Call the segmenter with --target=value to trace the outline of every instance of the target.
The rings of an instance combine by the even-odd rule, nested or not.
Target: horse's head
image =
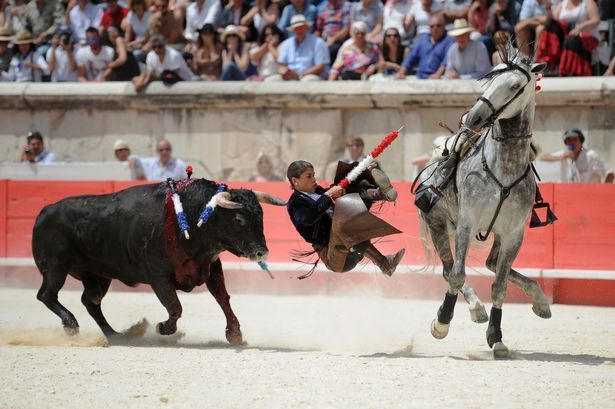
[[[533,63],[532,58],[516,55],[516,51],[509,45],[508,55],[502,57],[504,61],[480,79],[485,81],[487,88],[469,112],[465,121],[466,126],[475,131],[496,120],[514,117],[526,108],[530,104],[534,104],[534,99],[536,87],[536,81],[539,75],[546,67],[546,63]]]

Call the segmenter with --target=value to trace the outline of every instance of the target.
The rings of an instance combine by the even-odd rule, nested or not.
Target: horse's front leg
[[[431,332],[434,337],[438,339],[443,339],[448,334],[449,326],[454,314],[454,310],[459,290],[463,288],[465,284],[465,262],[469,246],[469,242],[471,234],[470,224],[460,220],[456,230],[455,245],[455,258],[452,269],[448,277],[449,289],[446,293],[443,303],[440,307],[437,314],[437,319],[433,320],[431,327]]]
[[[510,241],[502,242],[500,246],[500,250],[497,257],[497,261],[495,271],[496,278],[492,285],[492,297],[493,305],[491,310],[488,328],[486,333],[488,345],[493,349],[494,356],[496,359],[509,357],[509,351],[502,341],[501,319],[502,317],[502,307],[506,293],[508,279],[512,264],[516,257],[520,248],[523,235],[522,231],[518,234],[514,234]]]

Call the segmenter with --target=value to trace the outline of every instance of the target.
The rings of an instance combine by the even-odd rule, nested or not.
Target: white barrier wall
[[[252,175],[258,152],[265,152],[272,157],[278,174],[283,176],[288,162],[301,158],[313,162],[320,177],[330,176],[331,163],[346,155],[344,141],[347,136],[362,136],[370,150],[387,133],[404,125],[403,135],[382,155],[381,166],[396,180],[411,180],[416,171],[410,163],[412,158],[431,150],[433,138],[446,132],[437,123],[444,122],[455,129],[460,116],[471,107],[482,90],[477,81],[407,81],[380,83],[361,82],[283,83],[229,82],[207,83],[201,82],[179,83],[169,87],[154,82],[143,94],[136,94],[131,83],[51,84],[0,84],[0,162],[16,160],[25,142],[24,134],[33,129],[39,130],[45,138],[46,146],[62,161],[114,161],[112,147],[115,140],[121,138],[128,141],[134,154],[145,156],[155,155],[155,142],[164,136],[173,143],[174,154],[195,167],[195,176],[219,180],[244,180]],[[548,78],[541,81],[543,91],[538,95],[534,135],[545,152],[562,148],[561,133],[568,127],[577,126],[587,133],[587,145],[599,151],[607,163],[615,166],[615,77],[592,77],[588,78]]]

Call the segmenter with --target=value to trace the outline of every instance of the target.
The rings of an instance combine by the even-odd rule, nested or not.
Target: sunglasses
[[[171,148],[159,148],[158,151],[159,152],[171,151]]]
[[[353,147],[361,147],[363,146],[357,143],[353,143],[351,144],[346,145],[348,148]]]
[[[431,28],[443,27],[443,25],[441,24],[433,24],[428,26]]]
[[[160,44],[156,44],[158,45],[154,45],[153,44],[152,49],[163,49],[164,47],[164,45]]]

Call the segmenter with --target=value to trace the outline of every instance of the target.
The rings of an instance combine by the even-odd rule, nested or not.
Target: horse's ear
[[[542,62],[540,63],[536,63],[532,64],[531,69],[530,71],[535,74],[541,73],[542,72],[546,69],[547,65],[546,63]]]

